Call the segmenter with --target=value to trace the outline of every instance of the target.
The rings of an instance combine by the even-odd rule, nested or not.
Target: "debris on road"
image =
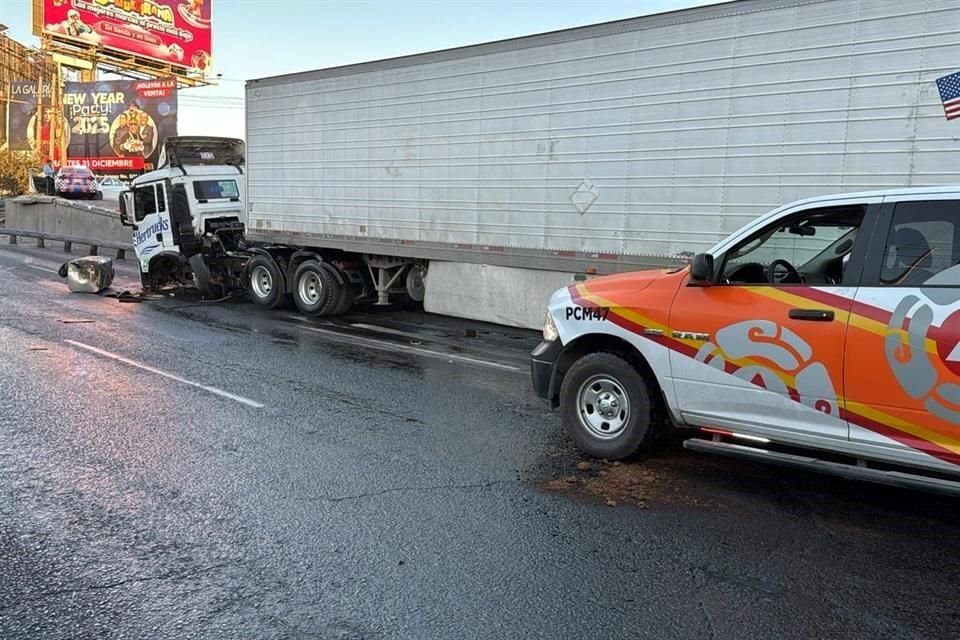
[[[28,346],[28,351],[44,351],[48,350],[48,347],[40,345],[32,345]]]
[[[93,323],[97,321],[91,319],[60,319],[61,323],[66,324],[72,324]]]
[[[100,256],[85,256],[87,257],[76,258],[62,265],[58,272],[61,277],[67,278],[70,292],[98,293],[109,287],[114,280],[114,269],[112,259]]]
[[[592,462],[580,461],[575,464],[577,475],[555,478],[539,484],[544,491],[594,499],[608,506],[628,505],[641,509],[647,509],[650,501],[722,509],[721,505],[698,499],[682,479],[671,473],[673,467],[669,461],[648,459],[643,461],[623,463],[619,461],[597,460]]]

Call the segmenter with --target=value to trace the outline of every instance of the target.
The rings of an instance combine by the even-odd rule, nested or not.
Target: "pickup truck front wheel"
[[[560,399],[562,423],[583,453],[599,458],[614,459],[628,458],[650,445],[655,435],[656,421],[653,391],[644,377],[633,366],[617,355],[610,353],[594,353],[580,358],[568,369],[561,386]]]

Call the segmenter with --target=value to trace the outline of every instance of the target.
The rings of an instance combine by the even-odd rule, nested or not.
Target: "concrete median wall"
[[[489,265],[433,261],[429,266],[426,281],[426,295],[423,308],[428,312],[530,329],[541,329],[550,297],[555,290],[574,283],[574,273],[568,273],[522,269]]]
[[[36,231],[104,242],[131,243],[131,229],[120,224],[119,212],[94,205],[45,196],[22,196],[6,202],[6,227],[19,230]]]

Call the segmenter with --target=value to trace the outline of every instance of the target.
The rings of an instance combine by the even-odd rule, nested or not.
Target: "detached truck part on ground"
[[[784,202],[831,192],[946,184],[956,180],[956,126],[945,119],[935,81],[960,65],[960,5],[950,0],[910,2],[875,0],[742,0],[712,6],[419,55],[249,81],[246,88],[246,174],[236,179],[242,214],[226,199],[187,197],[191,208],[193,260],[181,256],[178,277],[208,279],[219,286],[244,287],[256,304],[271,307],[291,297],[306,314],[340,314],[356,302],[387,304],[423,299],[427,311],[537,328],[551,291],[585,277],[673,264],[706,250],[750,220]],[[153,265],[181,252],[167,230],[161,230],[164,259],[137,254],[149,282],[164,281]],[[136,181],[140,186],[159,177],[150,173]],[[221,175],[239,174],[230,166]]]

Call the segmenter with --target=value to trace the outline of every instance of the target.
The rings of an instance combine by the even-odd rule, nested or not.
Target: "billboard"
[[[126,54],[130,54],[204,72],[210,67],[212,38],[211,21],[211,0],[42,0],[42,29],[44,33]]]
[[[63,91],[63,109],[68,162],[87,165],[96,173],[122,173],[155,169],[163,141],[168,137],[177,135],[177,84],[174,78],[154,80],[112,80],[87,83],[66,82]],[[16,101],[11,103],[9,122],[9,143],[13,150],[28,150],[35,147],[38,132],[41,140],[50,140],[50,126],[58,126],[48,113],[37,122],[37,83],[23,81],[11,83],[10,94]],[[44,104],[48,104],[49,88],[43,86]],[[39,153],[43,156],[48,155],[48,147],[42,143]]]

